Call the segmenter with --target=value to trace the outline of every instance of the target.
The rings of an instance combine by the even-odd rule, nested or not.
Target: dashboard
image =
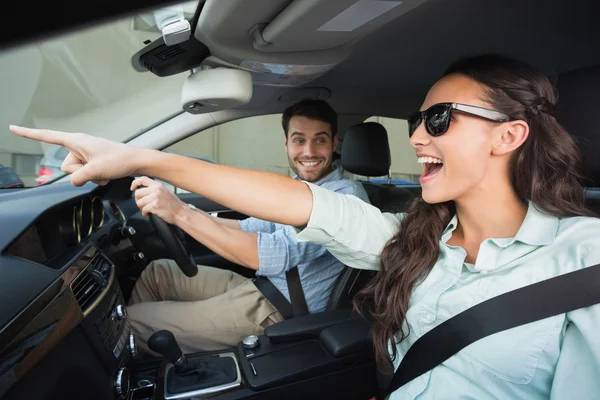
[[[32,224],[7,248],[6,253],[10,255],[32,261],[49,267],[60,268],[60,264],[54,265],[54,261],[67,250],[82,243],[103,228],[105,224],[125,223],[125,217],[120,207],[113,200],[104,200],[98,196],[87,195],[73,205],[59,207],[57,212],[48,212],[43,214]]]
[[[31,188],[0,190],[0,400],[52,400],[56,399],[119,400],[127,398],[131,370],[137,344],[128,319],[126,301],[138,276],[150,260],[170,257],[169,253],[147,218],[143,217],[135,203],[130,189],[132,178],[123,178],[101,187],[91,183],[75,188],[69,181]],[[191,194],[183,199],[208,212],[223,209],[221,205]],[[191,240],[187,248],[195,255],[208,255],[208,248]]]
[[[67,182],[27,189],[0,191],[0,325],[0,398],[80,398],[82,392],[89,399],[89,389],[97,384],[96,395],[104,399],[115,397],[114,387],[106,384],[106,378],[123,377],[126,366],[135,353],[135,346],[126,315],[126,303],[118,280],[119,267],[126,270],[136,264],[130,255],[136,251],[136,245],[123,233],[127,219],[138,212],[129,190],[131,179],[121,179],[102,187],[92,183],[76,188]],[[87,382],[81,393],[66,394],[57,392],[63,385],[56,382],[77,382],[68,384],[71,392],[89,376],[98,376],[103,382]],[[37,375],[26,371],[43,371]]]
[[[112,182],[106,186],[100,186],[90,183],[80,187],[74,187],[69,182],[59,183],[28,189],[0,191],[0,222],[3,226],[0,232],[0,328],[4,325],[33,298],[62,274],[85,247],[92,245],[104,252],[118,264],[119,253],[113,254],[119,245],[114,240],[115,232],[122,228],[126,222],[126,215],[122,208],[132,198],[128,187],[132,179],[124,179]],[[129,213],[134,213],[138,210],[130,209]]]

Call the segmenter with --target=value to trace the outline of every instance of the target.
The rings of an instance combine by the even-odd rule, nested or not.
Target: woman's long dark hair
[[[567,133],[554,117],[557,95],[550,79],[526,64],[512,59],[493,55],[483,55],[457,61],[448,68],[443,75],[462,74],[480,83],[483,87],[482,99],[498,110],[514,118],[526,121],[529,125],[530,133],[523,145],[515,151],[512,161],[512,180],[515,191],[522,201],[531,201],[540,209],[558,217],[592,215],[586,208],[580,170],[580,156],[574,138]],[[367,305],[374,322],[372,333],[377,363],[382,370],[390,372],[392,366],[387,345],[406,339],[410,332],[405,320],[414,284],[425,278],[439,257],[441,235],[455,213],[454,201],[432,205],[419,198],[411,206],[401,224],[398,233],[387,243],[381,255],[380,273],[355,297],[355,309],[362,313]],[[397,356],[396,345],[391,345],[391,360]]]

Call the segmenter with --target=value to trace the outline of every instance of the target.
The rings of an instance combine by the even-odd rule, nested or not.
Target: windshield
[[[161,121],[181,112],[180,99],[183,82],[188,74],[182,73],[167,77],[159,77],[150,72],[138,72],[131,65],[132,56],[149,43],[162,36],[157,24],[165,14],[165,8],[125,18],[71,33],[0,52],[0,106],[0,169],[13,172],[28,187],[49,183],[64,175],[59,168],[68,153],[65,149],[17,137],[7,129],[10,124],[39,128],[87,133],[119,141],[125,141]],[[192,19],[198,2],[194,1],[168,7],[182,13],[188,21]],[[0,188],[8,186],[0,182]]]

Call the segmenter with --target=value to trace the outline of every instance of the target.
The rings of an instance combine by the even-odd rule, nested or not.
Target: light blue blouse
[[[413,380],[393,393],[389,398],[394,400],[407,399],[600,399],[600,304],[521,326],[491,335],[472,344],[429,372]],[[440,242],[441,254],[430,273],[413,291],[406,321],[410,326],[410,336],[397,345],[398,356],[394,363],[396,368],[409,348],[417,339],[436,326],[455,315],[481,302],[509,291],[543,280],[600,263],[600,219],[585,217],[559,218],[543,213],[530,203],[525,220],[515,238],[489,239],[482,242],[475,265],[465,263],[466,252],[462,248],[446,244],[457,224],[456,215],[444,231]],[[321,244],[347,266],[364,269],[378,269],[380,252],[388,240],[396,233],[403,214],[382,213],[376,208],[354,197],[335,193],[307,183],[313,192],[313,208],[308,226],[297,232],[297,240]]]

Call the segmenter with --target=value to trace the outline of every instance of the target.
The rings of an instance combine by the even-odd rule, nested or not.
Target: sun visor
[[[254,39],[254,49],[264,52],[285,52],[322,50],[334,48],[359,39],[422,3],[427,0],[308,0],[295,0],[269,23],[255,26],[252,32]]]
[[[248,71],[226,68],[215,68],[198,70],[186,78],[183,86],[181,103],[183,110],[192,114],[200,114],[213,112],[238,107],[246,104],[251,100],[253,91],[252,76]]]

